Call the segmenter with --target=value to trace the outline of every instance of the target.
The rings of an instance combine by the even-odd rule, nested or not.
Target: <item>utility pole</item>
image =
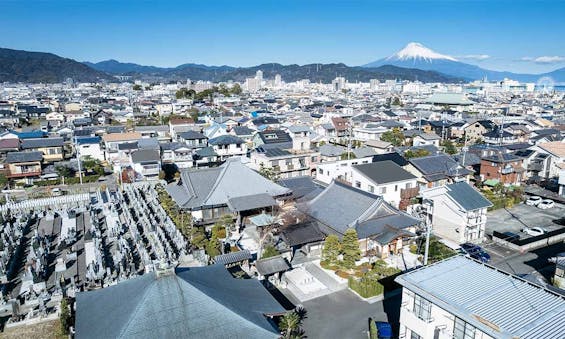
[[[426,225],[426,240],[425,245],[424,260],[423,264],[425,267],[428,263],[429,249],[429,244],[431,232],[431,222],[428,221],[428,215],[431,213],[426,213],[426,217],[425,221]],[[431,208],[433,209],[433,204],[432,202]]]
[[[78,145],[77,141],[77,137],[75,135],[74,139],[76,154],[78,166],[79,176],[80,183],[81,185],[83,184],[82,175],[81,165],[80,154]]]

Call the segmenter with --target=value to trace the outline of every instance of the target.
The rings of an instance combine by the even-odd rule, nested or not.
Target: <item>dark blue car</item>
[[[392,329],[390,324],[386,322],[375,321],[375,323],[377,330],[377,335],[378,339],[391,339],[393,338],[393,334]]]
[[[461,245],[461,252],[465,254],[468,254],[470,257],[485,263],[489,262],[491,258],[489,254],[486,252],[479,246],[475,244],[469,243],[465,243]]]

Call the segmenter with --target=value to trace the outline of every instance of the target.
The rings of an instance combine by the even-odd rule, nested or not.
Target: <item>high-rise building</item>
[[[346,79],[343,77],[336,77],[332,82],[332,89],[335,91],[340,91],[346,87]]]
[[[256,77],[255,78],[261,83],[263,80],[263,72],[260,70],[259,69],[256,73]]]

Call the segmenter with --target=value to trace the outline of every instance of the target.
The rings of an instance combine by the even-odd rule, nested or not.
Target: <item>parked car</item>
[[[537,196],[532,196],[525,201],[526,205],[533,206],[537,206],[543,199],[541,197]]]
[[[537,206],[538,208],[543,209],[548,209],[554,207],[554,201],[553,201],[549,199],[543,199]]]
[[[469,255],[470,257],[485,263],[489,262],[491,258],[489,254],[486,252],[479,246],[475,244],[469,243],[465,243],[460,246],[460,251],[465,254]]]
[[[377,338],[380,339],[392,339],[393,335],[392,328],[390,324],[386,322],[375,321],[375,323],[377,330]]]
[[[522,232],[532,236],[537,236],[542,235],[546,233],[545,229],[544,229],[540,227],[524,227],[526,228],[522,229]]]

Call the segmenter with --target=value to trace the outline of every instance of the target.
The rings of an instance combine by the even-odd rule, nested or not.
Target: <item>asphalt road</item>
[[[534,206],[529,206],[524,204],[520,204],[508,209],[498,209],[487,214],[486,233],[490,235],[495,231],[502,232],[512,232],[518,234],[524,239],[528,236],[520,231],[525,227],[542,227],[549,231],[563,227],[562,225],[559,225],[559,220],[565,217],[565,206],[557,204],[551,209],[542,210]]]

